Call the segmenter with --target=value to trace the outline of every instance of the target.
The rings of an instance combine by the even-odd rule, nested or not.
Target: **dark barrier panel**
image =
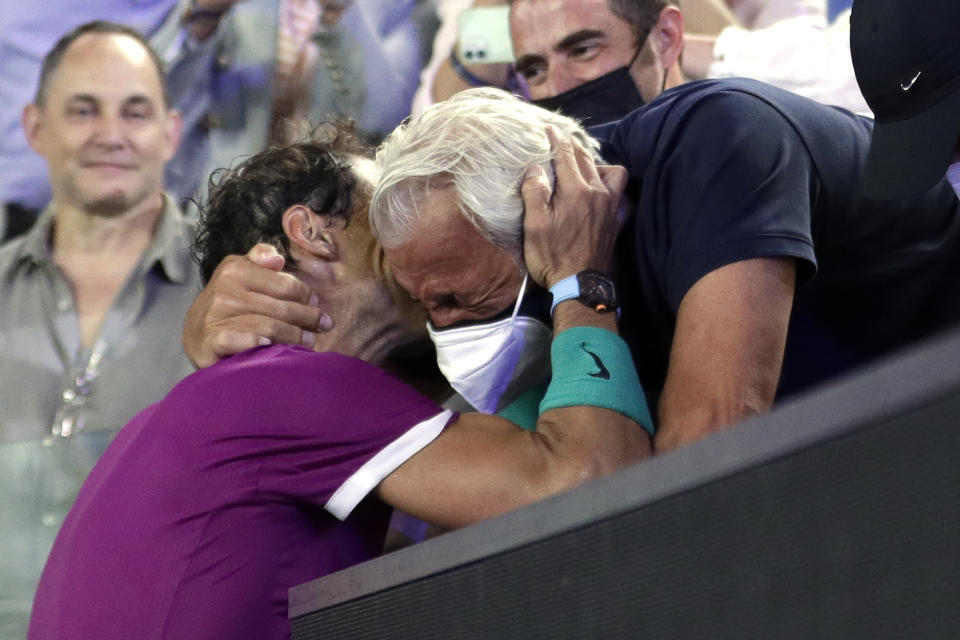
[[[293,639],[580,638],[960,638],[960,333],[929,344],[866,373],[828,387],[710,439],[624,471],[577,490],[290,590]]]

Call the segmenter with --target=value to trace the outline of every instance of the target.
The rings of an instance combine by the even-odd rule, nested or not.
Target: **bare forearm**
[[[656,450],[664,452],[694,441],[769,409],[773,403],[779,379],[793,298],[795,267],[792,258],[761,258],[730,264],[706,275],[691,288],[680,305],[665,386],[661,395]]]
[[[542,404],[535,432],[524,431],[495,415],[466,414],[382,483],[379,492],[387,502],[426,521],[446,527],[460,526],[507,511],[568,489],[651,455],[650,438],[639,423],[651,427],[627,347],[616,335],[615,313],[600,314],[572,299],[556,306],[555,335],[552,351],[553,380]],[[623,395],[635,401],[617,404]]]
[[[456,528],[509,511],[572,488],[649,456],[649,438],[636,423],[613,411],[594,407],[572,407],[545,412],[540,418],[536,432],[525,431],[498,417],[480,414],[463,415],[432,443],[387,477],[378,488],[381,499],[424,521],[446,528]]]
[[[769,411],[774,397],[776,384],[768,384],[737,388],[715,388],[691,398],[691,393],[684,393],[674,389],[665,389],[660,402],[658,416],[658,433],[655,440],[655,448],[658,453],[664,453],[704,438],[713,433],[734,425],[751,417]],[[767,390],[759,390],[757,386],[764,386]]]

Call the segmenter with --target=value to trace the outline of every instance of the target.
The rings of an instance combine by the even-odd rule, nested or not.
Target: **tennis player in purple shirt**
[[[523,505],[650,455],[650,422],[629,353],[617,334],[614,314],[599,314],[573,300],[556,305],[553,344],[554,376],[534,431],[526,431],[496,416],[450,413],[384,370],[395,347],[425,336],[423,312],[394,281],[365,216],[372,187],[373,163],[353,153],[341,131],[335,144],[308,143],[262,152],[219,180],[203,215],[197,246],[205,279],[226,255],[245,252],[258,242],[275,244],[291,274],[311,286],[336,323],[331,331],[315,335],[313,347],[266,346],[254,348],[187,377],[161,402],[144,410],[121,431],[90,475],[54,545],[36,595],[28,638],[113,639],[288,638],[287,589],[372,557],[381,551],[391,505],[441,527],[457,527]],[[576,263],[578,252],[548,258],[551,223],[563,224],[562,212],[551,212],[530,207],[526,216],[541,223],[530,231],[525,256],[530,277],[543,284],[593,265]],[[573,154],[556,158],[557,171],[578,172],[597,189],[599,176]],[[582,235],[585,243],[616,221],[612,207],[610,219]],[[597,377],[598,362],[609,375]]]

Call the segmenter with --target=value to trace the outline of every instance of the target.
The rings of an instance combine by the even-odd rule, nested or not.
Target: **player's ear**
[[[291,245],[298,247],[317,257],[329,261],[335,261],[340,259],[340,252],[338,246],[339,235],[335,227],[337,223],[329,216],[316,214],[308,207],[304,205],[292,205],[283,213],[282,222],[283,229]]]

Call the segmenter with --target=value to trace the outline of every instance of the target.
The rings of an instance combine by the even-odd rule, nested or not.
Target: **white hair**
[[[488,88],[477,88],[460,92],[443,102],[433,105],[416,118],[405,122],[389,135],[377,151],[376,160],[383,171],[370,204],[371,227],[385,249],[405,245],[421,217],[420,205],[433,189],[451,185],[455,188],[461,212],[491,244],[507,251],[519,259],[522,255],[522,222],[523,204],[519,189],[526,170],[535,163],[543,166],[552,182],[553,172],[551,161],[553,157],[545,127],[552,123],[564,137],[573,136],[596,155],[599,145],[576,120],[542,109],[500,90]]]

